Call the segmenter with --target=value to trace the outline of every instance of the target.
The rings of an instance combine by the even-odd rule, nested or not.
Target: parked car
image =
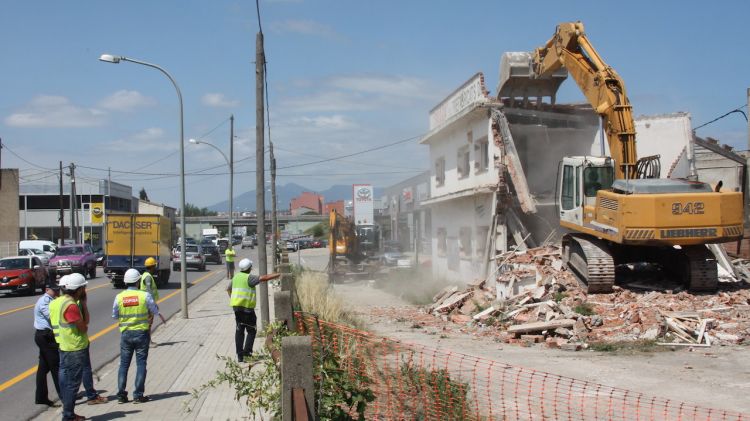
[[[205,272],[206,264],[201,245],[186,245],[186,268],[194,268]],[[180,246],[177,246],[173,252],[172,259],[172,267],[173,271],[181,271],[181,255]]]
[[[48,266],[51,256],[39,249],[31,248],[21,248],[18,252],[18,256],[38,256],[44,267]]]
[[[73,244],[59,247],[55,256],[50,259],[49,264],[49,274],[53,279],[58,275],[62,276],[72,273],[79,273],[92,279],[96,277],[96,257],[90,245],[86,244]]]
[[[253,244],[255,246],[259,245],[258,244],[258,241],[257,236],[255,233],[253,236],[252,234]]]
[[[37,289],[44,291],[45,286],[48,279],[48,273],[38,256],[30,256],[17,256],[0,259],[0,293],[22,293],[30,295],[34,295]]]
[[[381,258],[381,263],[386,266],[401,268],[411,268],[412,264],[411,257],[403,253],[400,243],[396,242],[387,242],[384,246],[384,252]]]
[[[255,244],[254,243],[253,238],[249,236],[244,236],[241,242],[241,248],[243,249],[247,247],[253,249]]]
[[[243,237],[240,235],[233,235],[232,238],[232,244],[235,245],[240,245],[242,241]]]
[[[306,239],[299,239],[298,241],[297,239],[298,247],[301,249],[305,249],[312,248],[312,240]]]
[[[298,251],[299,248],[297,242],[292,240],[288,240],[290,241],[286,241],[286,243],[285,247],[287,251],[294,251],[294,252]]]
[[[211,262],[221,265],[222,263],[222,259],[217,246],[212,243],[209,245],[201,245],[202,251],[206,263]]]
[[[54,256],[57,248],[57,246],[54,242],[46,240],[22,240],[19,244],[19,248],[26,249],[36,249],[41,250],[45,253],[50,257]]]

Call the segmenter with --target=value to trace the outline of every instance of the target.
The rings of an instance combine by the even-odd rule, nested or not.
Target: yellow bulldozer
[[[600,118],[610,151],[609,156],[580,156],[564,157],[559,167],[556,196],[561,226],[570,231],[563,238],[563,260],[591,293],[610,292],[616,280],[616,267],[635,262],[645,262],[657,265],[681,279],[692,291],[713,291],[718,287],[717,265],[714,255],[707,249],[706,244],[736,241],[743,235],[743,193],[725,191],[696,180],[659,178],[658,156],[638,159],[636,152],[636,136],[632,110],[622,78],[603,61],[588,39],[581,21],[559,24],[556,32],[546,44],[529,54],[527,62],[517,62],[501,78],[502,89],[529,98],[553,95],[560,83],[559,73],[562,68],[566,69]]]

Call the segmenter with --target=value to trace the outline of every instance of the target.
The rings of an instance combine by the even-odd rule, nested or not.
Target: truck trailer
[[[154,277],[159,287],[166,285],[170,276],[172,234],[171,223],[169,219],[160,215],[150,214],[115,214],[108,216],[106,223],[105,262],[104,272],[110,279],[114,287],[121,288],[125,287],[123,279],[124,273],[130,268],[134,268],[143,273],[145,269],[145,261],[149,256],[157,259],[157,270]]]

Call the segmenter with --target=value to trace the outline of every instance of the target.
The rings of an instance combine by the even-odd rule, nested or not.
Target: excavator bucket
[[[507,52],[502,55],[500,65],[500,75],[497,90],[498,94],[498,98],[522,99],[525,101],[531,98],[551,97],[551,104],[554,104],[557,91],[562,83],[567,77],[568,73],[564,68],[557,70],[548,77],[542,78],[537,78],[533,76],[532,65],[532,53],[526,52]]]

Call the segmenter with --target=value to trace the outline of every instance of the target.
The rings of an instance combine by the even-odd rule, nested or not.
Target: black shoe
[[[54,402],[50,400],[45,401],[40,402],[38,401],[34,403],[41,405],[46,405],[50,407],[59,407],[61,406],[60,403]]]
[[[150,401],[150,398],[147,396],[140,396],[142,397],[135,398],[133,399],[133,403],[135,404],[146,403]]]
[[[117,398],[118,403],[122,404],[130,402],[129,401],[126,395],[118,395]]]

